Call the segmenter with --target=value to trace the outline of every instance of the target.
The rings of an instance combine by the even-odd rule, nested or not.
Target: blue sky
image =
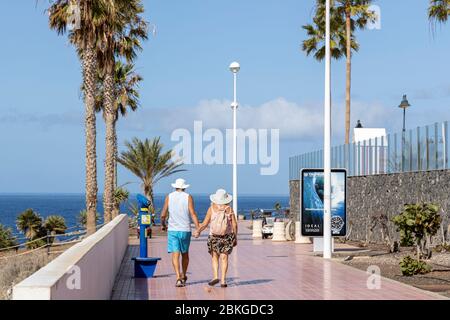
[[[322,144],[323,65],[300,52],[300,44],[305,36],[301,26],[311,20],[314,0],[237,0],[217,1],[195,0],[144,0],[147,20],[157,26],[157,33],[145,44],[145,48],[136,63],[139,72],[145,79],[141,87],[142,109],[119,123],[119,140],[160,136],[168,147],[174,147],[169,137],[174,128],[182,127],[193,130],[193,120],[203,120],[205,127],[216,127],[223,130],[231,126],[231,112],[228,105],[232,96],[229,63],[237,59],[243,67],[239,75],[240,126],[247,128],[281,128],[280,172],[273,176],[260,176],[258,165],[239,166],[239,191],[248,194],[288,194],[288,157],[320,148]],[[41,0],[36,5],[34,1],[0,1],[0,12],[2,48],[0,58],[3,63],[0,75],[0,151],[0,192],[84,192],[84,150],[83,105],[80,95],[81,70],[75,52],[66,39],[49,30],[45,10],[47,1]],[[353,109],[352,124],[361,119],[366,126],[385,127],[392,132],[401,130],[401,111],[397,108],[403,94],[407,93],[412,107],[408,112],[408,128],[449,119],[450,92],[448,54],[450,47],[450,25],[439,27],[433,35],[426,15],[427,1],[419,0],[374,1],[382,9],[382,30],[358,32],[361,50],[353,57]],[[231,190],[231,165],[186,166],[187,171],[183,176],[192,183],[192,193],[210,193],[220,186]],[[333,62],[333,132],[335,144],[343,141],[343,111],[345,87],[345,61]],[[98,145],[99,189],[103,190],[104,129],[99,115]],[[137,182],[136,178],[120,168],[120,182]],[[156,192],[168,192],[170,180],[162,180]],[[129,185],[131,191],[138,191],[139,183]]]

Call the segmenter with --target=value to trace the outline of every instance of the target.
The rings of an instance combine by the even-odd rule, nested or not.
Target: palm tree
[[[445,23],[446,23],[450,15],[450,0],[430,0],[430,6],[429,4],[428,14],[430,21],[434,22]]]
[[[32,209],[27,209],[18,216],[16,222],[17,229],[25,235],[25,237],[31,240],[35,239],[40,236],[43,232],[43,228],[42,223],[43,221],[39,214]]]
[[[71,0],[54,0],[49,9],[49,24],[51,29],[56,30],[59,35],[69,33],[69,40],[75,46],[80,57],[83,71],[83,80],[85,112],[86,159],[86,199],[87,221],[87,234],[89,235],[95,232],[96,228],[95,219],[97,204],[97,195],[98,191],[97,180],[96,131],[95,97],[96,93],[97,53],[99,48],[103,46],[101,39],[102,31],[111,15],[114,7],[114,0],[79,0],[78,3],[80,14],[80,25],[69,31],[68,26],[72,17],[69,9],[73,3]]]
[[[103,199],[105,222],[109,222],[112,217],[114,207],[115,175],[116,159],[117,155],[115,146],[116,142],[116,123],[118,116],[117,92],[116,87],[116,57],[123,57],[129,62],[134,60],[136,56],[136,50],[141,50],[141,40],[147,39],[147,24],[140,15],[145,11],[141,0],[114,0],[115,6],[115,12],[107,22],[104,34],[104,45],[98,53],[99,70],[104,75],[103,84],[103,101],[102,105],[106,128],[105,180],[104,194]]]
[[[140,95],[138,90],[139,84],[143,79],[140,75],[135,72],[133,64],[125,64],[121,61],[117,61],[115,66],[114,93],[115,100],[114,105],[114,109],[116,112],[112,126],[112,130],[114,139],[112,147],[113,147],[114,162],[112,167],[113,171],[108,171],[107,174],[112,175],[114,191],[117,192],[117,164],[116,160],[118,155],[117,146],[117,135],[116,126],[120,115],[124,117],[128,114],[128,109],[135,111],[139,106],[139,99]],[[104,110],[105,94],[104,80],[99,73],[98,82],[98,88],[96,102],[96,110],[99,111]],[[115,218],[118,214],[119,202],[118,204],[114,199],[113,204],[112,218]]]
[[[67,228],[64,217],[55,215],[52,215],[47,217],[44,222],[44,228],[47,233],[47,235],[50,235],[49,239],[48,239],[50,243],[53,243],[56,235],[60,235],[65,234]]]
[[[129,199],[129,191],[121,187],[117,188],[116,189],[114,195],[114,205],[115,207],[113,213],[113,218],[115,218],[119,213],[120,209],[120,205],[125,202]]]
[[[17,243],[12,233],[11,229],[4,226],[0,224],[0,249],[2,249],[12,247],[17,245]]]
[[[51,235],[64,234],[67,229],[66,223],[64,217],[56,215],[52,215],[47,217],[44,222],[44,227]]]
[[[375,12],[370,10],[370,5],[373,0],[334,0],[331,10],[331,56],[337,60],[346,55],[346,105],[345,128],[345,143],[348,144],[350,140],[351,104],[351,64],[352,50],[356,52],[359,50],[359,45],[355,39],[355,29],[363,29],[377,18]],[[315,58],[320,61],[324,59],[325,55],[325,0],[316,0],[316,11],[313,20],[313,24],[302,26],[306,31],[309,38],[303,42],[303,49],[308,55],[315,51]]]
[[[135,137],[131,142],[126,141],[125,144],[127,150],[122,152],[118,158],[118,162],[142,180],[142,185],[145,196],[149,199],[150,206],[154,211],[154,198],[153,189],[157,182],[164,178],[179,172],[186,171],[179,168],[183,165],[181,160],[172,160],[173,155],[173,151],[171,150],[164,152],[162,150],[164,146],[160,141],[160,137],[151,140],[147,139],[144,142]]]
[[[78,216],[78,219],[79,225],[83,227],[84,228],[86,228],[87,224],[87,212],[86,210],[81,210]],[[97,212],[95,216],[95,220],[96,224],[100,221],[100,216],[98,212]]]

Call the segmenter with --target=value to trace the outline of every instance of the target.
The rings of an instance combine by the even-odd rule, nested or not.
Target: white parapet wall
[[[129,232],[127,215],[120,215],[111,222],[100,229],[95,233],[69,249],[47,265],[17,285],[13,289],[13,300],[109,300],[115,280],[128,245]]]

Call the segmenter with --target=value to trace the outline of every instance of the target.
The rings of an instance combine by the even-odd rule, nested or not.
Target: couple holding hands
[[[211,286],[216,286],[219,282],[222,288],[227,288],[226,276],[228,269],[228,257],[237,243],[237,234],[238,230],[237,221],[235,214],[230,206],[233,197],[224,190],[220,189],[214,194],[210,196],[211,204],[208,210],[204,221],[200,224],[195,210],[193,197],[185,191],[189,186],[184,179],[178,179],[171,185],[175,190],[166,197],[163,209],[161,215],[161,222],[164,229],[168,215],[168,252],[172,254],[172,262],[177,278],[176,287],[185,287],[187,280],[187,272],[189,264],[189,249],[192,235],[196,238],[209,226],[210,230],[207,243],[207,248],[212,259],[213,279],[207,283]],[[191,230],[191,218],[196,228],[193,234]],[[221,276],[219,281],[219,263],[221,266]],[[180,256],[181,258],[181,270],[180,267]]]

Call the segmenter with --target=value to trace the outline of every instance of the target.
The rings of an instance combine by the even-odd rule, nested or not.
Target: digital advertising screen
[[[305,169],[301,171],[301,215],[302,235],[310,237],[323,237],[324,196],[324,171],[321,169]],[[331,224],[332,236],[338,237],[346,235],[346,181],[347,177],[346,170],[334,169],[331,175],[331,204],[332,208],[331,219]]]

